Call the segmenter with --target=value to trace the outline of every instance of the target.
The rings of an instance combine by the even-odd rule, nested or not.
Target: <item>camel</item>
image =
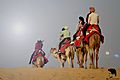
[[[35,67],[39,68],[43,68],[44,64],[44,60],[43,56],[38,56],[34,62],[31,63],[33,63],[32,66]]]
[[[89,60],[88,59],[89,63],[89,68],[98,68],[98,60],[99,58],[98,53],[99,55],[100,41],[101,41],[100,34],[96,33],[92,34],[89,38],[89,42],[90,43],[86,44],[86,49],[88,53],[88,58]],[[96,66],[95,66],[94,62],[95,64],[95,60],[96,62]],[[96,60],[95,59],[96,57]]]
[[[82,30],[80,30],[76,32],[73,36],[74,45],[76,50],[77,62],[78,63],[80,68],[86,68],[87,66],[87,62],[86,64],[87,60],[87,52],[85,47],[85,43],[83,39],[84,39],[84,35],[83,37],[82,32],[83,34]],[[79,35],[79,36],[78,37],[78,35]],[[84,64],[84,65],[83,66],[83,64]]]
[[[65,50],[65,53],[60,55],[61,58],[60,59],[61,68],[65,67],[64,66],[64,62],[65,63],[67,59],[69,66],[70,67],[72,67],[73,69],[74,65],[74,56],[75,50],[74,46],[70,45],[72,46],[68,46]],[[58,60],[58,55],[59,57],[58,50],[56,48],[52,48],[51,47],[50,52],[53,56],[55,58]]]
[[[78,62],[76,63],[78,63],[80,68],[87,68],[87,51],[86,50],[85,43],[81,42],[83,43],[83,46],[77,47],[76,48],[76,52],[77,60]]]

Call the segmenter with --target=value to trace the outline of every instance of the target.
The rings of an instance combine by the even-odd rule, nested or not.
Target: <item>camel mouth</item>
[[[57,52],[56,48],[51,48],[50,51],[50,53],[54,54],[58,53]]]

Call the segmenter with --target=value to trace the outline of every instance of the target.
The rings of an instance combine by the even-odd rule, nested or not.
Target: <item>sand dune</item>
[[[41,68],[43,69],[39,68],[0,68],[0,80],[106,80],[107,76],[108,78],[108,73],[107,69],[88,69],[72,68],[74,69],[70,68]],[[117,69],[117,77],[114,79],[109,79],[112,80],[120,80],[120,79],[117,78],[120,78],[120,69]]]

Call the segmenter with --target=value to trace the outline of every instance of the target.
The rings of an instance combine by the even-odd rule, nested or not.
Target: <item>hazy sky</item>
[[[49,51],[51,47],[57,47],[59,42],[59,32],[60,32],[63,25],[67,25],[70,26],[70,30],[72,34],[75,33],[76,25],[78,21],[78,17],[81,16],[86,17],[86,15],[89,11],[89,7],[90,5],[94,5],[100,17],[100,26],[105,37],[105,42],[102,46],[101,44],[100,52],[99,57],[100,55],[99,63],[101,67],[120,67],[120,56],[119,58],[120,52],[120,46],[119,48],[120,42],[119,44],[120,38],[119,32],[120,28],[120,14],[120,10],[119,6],[120,0],[0,0],[0,67],[14,67],[29,66],[28,63],[29,59],[31,55],[34,50],[34,45],[36,41],[37,40],[42,39],[40,40],[44,40],[44,46],[43,48],[46,53],[46,56],[49,56],[50,52]],[[49,58],[49,63],[45,66],[48,67],[59,67],[59,65],[57,61],[51,55]],[[105,55],[106,51],[110,51],[110,55]]]

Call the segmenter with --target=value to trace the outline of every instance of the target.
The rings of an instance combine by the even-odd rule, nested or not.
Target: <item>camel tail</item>
[[[94,37],[95,43],[95,45],[99,45],[100,43],[100,38],[99,34],[96,33]]]

